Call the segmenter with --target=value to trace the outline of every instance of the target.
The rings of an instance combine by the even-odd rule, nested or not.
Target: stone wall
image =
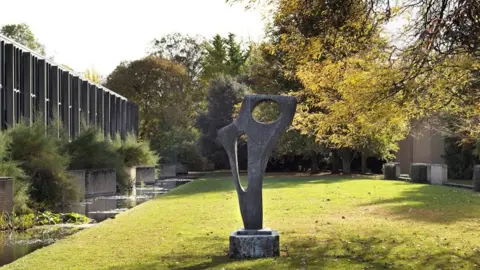
[[[188,168],[187,166],[183,164],[177,163],[176,166],[176,174],[188,174]]]
[[[446,164],[442,157],[445,148],[444,137],[435,129],[431,127],[426,123],[422,122],[418,122],[413,125],[411,133],[407,138],[399,142],[399,150],[396,155],[396,161],[401,164],[401,174],[409,174],[410,166],[413,163],[443,164]]]
[[[92,169],[90,170],[80,170],[70,171],[74,182],[77,185],[80,192],[83,197],[108,196],[116,194],[116,174],[115,169]]]
[[[13,211],[13,178],[7,177],[0,177],[0,213],[6,212],[7,213],[12,213]]]
[[[155,184],[155,167],[151,166],[137,166],[136,169],[136,184],[139,185],[140,185],[142,181],[146,184],[150,185]]]
[[[176,171],[176,165],[166,164],[161,164],[160,166],[160,170],[159,175],[161,179],[176,177],[177,172]]]

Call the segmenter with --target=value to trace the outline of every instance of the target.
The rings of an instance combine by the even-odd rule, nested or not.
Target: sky
[[[12,1],[2,0],[1,7],[0,26],[6,24],[27,23],[39,41],[46,46],[47,56],[53,56],[56,63],[68,65],[76,71],[81,72],[92,67],[103,76],[107,76],[121,61],[138,59],[144,57],[149,44],[154,38],[158,38],[170,33],[177,32],[184,34],[199,35],[209,38],[216,34],[226,35],[231,32],[237,35],[244,41],[261,41],[264,34],[264,24],[260,10],[245,10],[243,6],[226,4],[224,0],[85,0],[79,1],[63,0],[16,0]]]

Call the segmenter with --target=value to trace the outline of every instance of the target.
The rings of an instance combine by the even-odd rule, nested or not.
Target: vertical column
[[[61,120],[60,117],[60,111],[59,106],[60,100],[59,96],[60,96],[59,90],[60,92],[59,71],[58,66],[51,66],[50,75],[50,108],[50,116],[51,116],[49,120],[50,124],[53,120]]]
[[[121,130],[122,138],[124,138],[125,140],[127,133],[127,129],[126,125],[127,121],[127,101],[123,99],[121,101],[122,106],[121,109],[122,114],[121,117]]]
[[[110,136],[114,137],[116,133],[116,98],[114,94],[110,94]]]
[[[5,78],[4,74],[5,62],[5,42],[0,40],[0,129],[4,129],[5,125],[4,111],[3,98],[3,94],[5,91]]]
[[[12,127],[16,124],[15,114],[16,116],[15,107],[15,64],[15,47],[11,44],[6,44],[5,47],[5,99],[6,111],[5,115],[6,119],[6,124],[8,127]]]
[[[105,137],[110,136],[110,110],[111,112],[110,103],[111,103],[110,94],[108,91],[104,91],[103,96],[104,94],[104,115],[103,113],[104,119],[104,133]]]
[[[64,129],[68,138],[70,139],[72,134],[71,133],[71,121],[70,123],[71,117],[70,110],[71,88],[71,83],[70,76],[71,76],[68,71],[62,71],[61,85],[62,83],[61,92],[62,99],[61,97],[62,113],[62,118]]]
[[[38,93],[38,108],[41,119],[39,119],[39,120],[46,125],[47,121],[47,68],[47,64],[45,60],[44,59],[40,59],[39,61],[38,59],[38,89],[37,87]]]
[[[72,138],[76,138],[80,133],[81,124],[80,121],[80,99],[81,101],[80,92],[80,88],[81,88],[80,84],[81,82],[79,77],[78,76],[74,76],[72,81],[73,81],[71,90],[72,98],[71,97],[72,103],[72,122],[71,124],[73,129]]]
[[[99,129],[103,129],[104,127],[104,92],[103,88],[101,88],[99,87],[97,91],[97,126]]]
[[[97,88],[95,85],[90,84],[89,87],[89,121],[90,125],[95,126],[96,126],[96,121],[97,107],[96,100],[97,94],[96,96]]]
[[[115,128],[116,134],[117,134],[121,136],[120,129],[121,131],[121,100],[117,95],[115,99],[116,101],[116,110],[115,114],[116,118],[116,130]]]
[[[23,90],[22,88],[23,95],[21,96],[23,99],[23,110],[22,114],[26,125],[31,125],[32,121],[32,93],[33,89],[32,80],[33,75],[32,72],[32,55],[27,52],[22,54],[23,67],[22,70],[22,78]]]
[[[81,95],[80,93],[81,99],[81,122],[82,122],[88,126],[89,124],[89,109],[88,105],[89,97],[88,81],[82,80],[81,85],[81,90],[80,88]]]
[[[139,136],[139,128],[140,124],[139,119],[139,109],[137,105],[135,105],[136,109],[136,116],[135,121],[136,125],[135,129],[136,127],[136,136]]]
[[[130,133],[131,123],[130,110],[131,112],[130,107],[130,102],[128,101],[126,101],[126,131],[127,135]]]

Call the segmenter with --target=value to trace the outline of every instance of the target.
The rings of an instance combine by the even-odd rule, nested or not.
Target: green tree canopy
[[[234,34],[229,34],[227,38],[224,38],[219,35],[214,36],[211,42],[205,43],[206,55],[202,63],[203,67],[201,78],[206,82],[210,81],[220,75],[226,75],[234,77],[239,75],[242,72],[250,53],[250,49],[244,50],[242,47],[241,43],[237,42]]]
[[[202,155],[219,166],[224,168],[228,168],[228,159],[224,150],[217,142],[217,131],[232,122],[235,105],[239,103],[244,95],[247,89],[244,85],[240,84],[230,77],[218,77],[210,82],[207,99],[207,111],[198,115],[196,122],[196,127],[200,130],[201,134],[199,140],[199,147]]]
[[[21,24],[11,24],[5,25],[0,29],[0,33],[5,36],[19,43],[40,54],[45,56],[45,47],[38,41],[28,25],[23,23]]]
[[[149,140],[154,150],[165,160],[176,162],[179,155],[186,151],[182,146],[188,144],[191,149],[196,137],[195,132],[191,127],[193,123],[197,103],[191,85],[191,79],[183,66],[166,59],[154,56],[150,56],[139,60],[121,63],[107,78],[106,86],[131,100],[138,105],[140,114],[139,133],[140,138]],[[172,140],[176,142],[180,141],[184,143],[169,144]],[[173,130],[180,131],[172,134]],[[179,146],[172,149],[173,145]]]

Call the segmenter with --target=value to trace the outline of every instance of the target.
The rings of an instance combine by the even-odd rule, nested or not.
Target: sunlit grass
[[[318,176],[282,178],[278,177],[267,177],[264,186],[264,226],[279,230],[281,237],[281,257],[246,261],[234,261],[227,258],[229,233],[242,226],[236,195],[231,178],[208,179],[200,180],[181,187],[167,195],[139,206],[99,225],[69,237],[53,245],[35,252],[7,266],[7,269],[233,269],[312,269],[329,268],[348,269],[383,268],[406,269],[444,269],[457,268],[472,269],[480,267],[480,197],[468,190],[391,181]]]

